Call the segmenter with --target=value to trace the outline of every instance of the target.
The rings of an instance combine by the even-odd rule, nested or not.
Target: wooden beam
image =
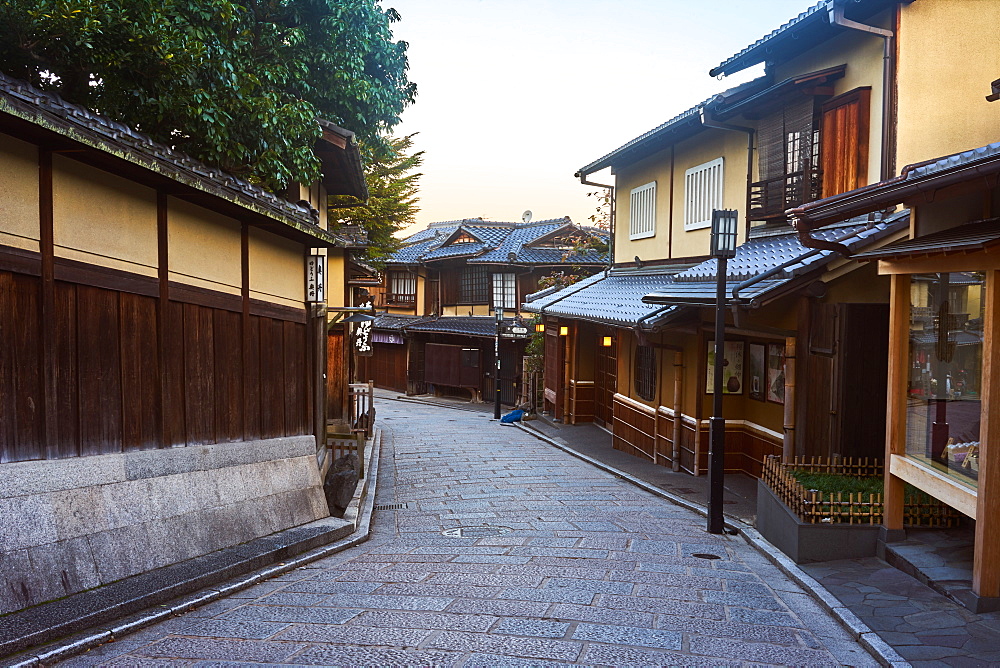
[[[977,518],[977,491],[963,484],[947,474],[921,462],[914,458],[893,454],[887,467],[895,477],[923,490],[935,498],[973,519]]]
[[[965,271],[987,271],[1000,269],[1000,254],[979,252],[948,255],[942,253],[916,258],[910,258],[894,260],[878,260],[878,273],[882,275],[931,273]]]
[[[992,354],[983,354],[983,360],[981,393],[980,462],[977,509],[973,571],[973,592],[981,597],[1000,597],[1000,455],[1000,374],[1000,364]],[[990,351],[1000,335],[1000,271],[991,271],[986,274],[984,301],[984,352]]]
[[[910,275],[892,275],[890,293],[889,353],[887,377],[887,406],[885,463],[890,462],[892,455],[906,456],[906,401],[908,377],[910,310]],[[884,469],[885,502],[883,520],[883,526],[890,531],[899,531],[903,530],[904,481],[895,476],[887,464]]]

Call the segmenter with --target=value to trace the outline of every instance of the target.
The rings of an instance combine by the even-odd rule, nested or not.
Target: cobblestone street
[[[516,666],[581,665],[877,665],[873,658],[811,597],[738,536],[713,536],[704,532],[704,518],[636,488],[522,432],[490,420],[487,414],[393,401],[379,401],[378,422],[384,433],[372,538],[365,543],[64,662],[66,666],[303,664],[347,666],[364,665]]]

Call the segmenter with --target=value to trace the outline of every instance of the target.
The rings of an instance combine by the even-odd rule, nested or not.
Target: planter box
[[[766,484],[758,479],[757,496],[757,513],[756,528],[770,542],[797,563],[806,563],[876,556],[876,544],[881,524],[824,524],[804,523],[782,502]]]

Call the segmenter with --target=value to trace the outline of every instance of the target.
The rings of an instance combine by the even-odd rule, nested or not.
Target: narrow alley
[[[554,665],[743,665],[757,663],[807,665],[878,665],[873,658],[807,594],[738,536],[707,535],[702,517],[645,492],[482,413],[384,400],[377,404],[383,438],[372,538],[367,542],[63,662],[62,666],[191,665],[337,665],[545,666]]]

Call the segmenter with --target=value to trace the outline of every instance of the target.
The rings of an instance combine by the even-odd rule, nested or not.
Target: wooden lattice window
[[[389,289],[386,299],[388,304],[411,306],[415,305],[416,295],[416,277],[411,273],[404,271],[390,271],[388,274],[388,285]]]
[[[651,237],[655,235],[656,221],[655,213],[656,203],[656,182],[654,181],[633,189],[630,194],[629,219],[629,229],[630,239],[638,239]]]
[[[763,118],[758,127],[759,180],[751,185],[751,219],[784,218],[784,212],[788,209],[819,198],[821,178],[819,159],[820,141],[814,97],[807,97],[795,103],[785,105],[782,109]]]
[[[638,345],[636,350],[633,376],[636,394],[641,398],[647,401],[655,400],[656,382],[656,362],[655,349],[650,346]]]
[[[463,268],[459,278],[459,285],[458,304],[484,304],[489,303],[490,281],[486,267],[467,266]]]
[[[517,309],[516,274],[509,272],[493,274],[493,304],[494,308],[509,309]]]

